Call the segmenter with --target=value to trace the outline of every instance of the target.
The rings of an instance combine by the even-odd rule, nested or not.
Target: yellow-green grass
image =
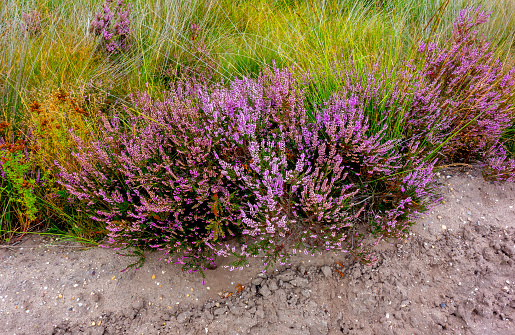
[[[0,93],[4,117],[20,119],[34,92],[54,90],[62,86],[74,86],[94,80],[102,88],[121,98],[130,92],[145,89],[148,82],[158,92],[167,84],[161,79],[164,67],[185,61],[205,69],[214,66],[215,77],[229,78],[258,72],[262,67],[275,61],[278,66],[293,66],[302,71],[330,71],[335,63],[352,59],[362,66],[371,66],[379,60],[385,66],[392,67],[406,55],[417,40],[431,35],[432,25],[422,30],[445,1],[395,0],[286,1],[272,0],[235,1],[223,0],[159,1],[138,0],[132,1],[133,12],[131,21],[134,34],[134,46],[124,55],[108,57],[97,49],[98,39],[88,32],[90,22],[100,7],[101,1],[86,0],[76,1],[53,0],[39,1],[5,0],[0,13]],[[491,19],[481,31],[496,43],[502,45],[501,52],[511,51],[515,34],[515,0],[498,0],[478,1],[450,0],[438,17],[436,29],[444,37],[450,31],[456,11],[468,5],[481,5],[494,12]],[[29,36],[23,32],[21,13],[37,9],[44,20],[40,35]],[[200,33],[214,63],[210,64],[192,48],[188,25],[194,22],[199,23]]]

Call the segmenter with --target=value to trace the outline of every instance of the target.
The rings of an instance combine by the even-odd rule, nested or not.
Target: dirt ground
[[[243,271],[229,271],[222,266],[207,272],[204,286],[200,275],[183,273],[179,267],[159,260],[159,254],[151,254],[143,267],[137,271],[119,272],[132,261],[107,249],[98,248],[83,250],[76,244],[49,245],[51,239],[38,236],[27,237],[17,246],[0,246],[0,334],[307,334],[515,334],[515,184],[496,186],[484,181],[476,169],[468,172],[448,171],[440,175],[442,204],[417,221],[411,237],[404,241],[381,242],[377,252],[379,260],[374,266],[361,265],[345,254],[326,253],[320,256],[300,256],[293,259],[293,266],[275,269],[264,274],[257,261]]]

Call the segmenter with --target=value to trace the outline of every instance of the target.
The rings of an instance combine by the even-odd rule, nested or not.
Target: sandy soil
[[[304,256],[295,258],[293,267],[275,269],[264,274],[256,261],[247,270],[230,272],[221,266],[206,273],[205,286],[198,275],[187,275],[178,267],[159,260],[159,254],[150,255],[145,265],[139,271],[119,272],[132,260],[116,255],[115,251],[99,248],[83,250],[76,244],[49,245],[50,239],[37,236],[28,237],[16,246],[0,246],[0,334],[312,334],[515,334],[515,184],[506,184],[499,187],[484,181],[477,171],[461,172],[449,171],[441,175],[443,204],[417,221],[409,240],[380,244],[378,251],[379,261],[372,267],[358,264],[346,255],[327,253],[317,257]]]

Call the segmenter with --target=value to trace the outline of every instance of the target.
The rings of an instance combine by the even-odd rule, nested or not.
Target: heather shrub
[[[337,94],[322,107],[312,112],[314,119],[308,118],[303,97],[289,71],[273,69],[264,73],[256,80],[245,78],[214,85],[193,81],[175,85],[162,101],[153,99],[146,93],[133,95],[134,110],[130,109],[103,121],[101,140],[87,145],[78,138],[75,159],[80,168],[70,171],[61,166],[61,181],[72,200],[85,202],[93,219],[106,223],[109,232],[109,245],[123,249],[135,247],[140,256],[143,249],[161,250],[176,256],[187,268],[202,269],[205,261],[212,262],[216,256],[231,254],[240,257],[233,265],[242,266],[248,256],[264,256],[267,265],[279,259],[284,263],[292,252],[331,249],[354,252],[364,260],[370,260],[361,239],[372,232],[377,238],[403,236],[413,215],[430,203],[432,162],[422,161],[417,141],[404,142],[385,138],[386,126],[378,132],[369,133],[370,124],[365,113],[365,101],[370,104],[371,99]],[[234,235],[242,244],[238,251],[226,241]],[[368,92],[377,92],[369,86]]]
[[[415,134],[424,134],[429,129],[437,130],[429,140],[430,144],[435,146],[444,160],[450,163],[466,163],[480,161],[486,167],[485,176],[498,180],[514,179],[515,174],[514,161],[508,157],[501,138],[513,123],[515,119],[512,94],[515,88],[515,68],[506,70],[502,61],[497,58],[496,51],[486,39],[478,33],[477,27],[487,21],[489,15],[479,7],[475,9],[468,8],[460,11],[454,24],[451,38],[441,47],[434,41],[419,44],[418,63],[422,70],[408,80],[412,86],[417,88],[412,105],[408,112],[407,134],[411,136]]]
[[[101,38],[101,44],[106,52],[113,54],[128,50],[130,47],[130,35],[132,31],[130,25],[131,6],[129,1],[126,4],[124,0],[107,0],[102,5],[102,9],[97,13],[95,19],[91,22],[90,31]]]
[[[350,251],[360,256],[361,260],[370,260],[361,241],[364,236],[356,235],[357,229],[365,229],[367,235],[371,233],[378,238],[405,236],[410,221],[416,213],[431,204],[431,174],[434,162],[424,162],[417,141],[406,143],[386,138],[386,124],[378,131],[370,131],[371,124],[366,114],[371,105],[384,108],[384,99],[393,98],[380,94],[380,83],[370,77],[360,94],[345,92],[337,93],[321,108],[312,112],[314,120],[308,119],[302,95],[295,92],[292,78],[287,71],[276,71],[261,78],[268,102],[268,107],[257,110],[242,108],[222,113],[228,115],[222,123],[229,126],[226,137],[241,154],[238,160],[232,162],[219,158],[223,174],[232,180],[237,181],[250,193],[242,208],[243,235],[246,241],[239,256],[243,264],[246,257],[264,253],[269,260],[287,259],[290,253],[300,249]],[[213,101],[224,101],[223,97]]]
[[[120,249],[133,247],[137,250],[161,250],[178,256],[178,261],[193,268],[204,265],[197,258],[210,262],[212,253],[205,243],[238,233],[234,199],[238,197],[238,189],[230,187],[231,183],[223,179],[212,157],[212,149],[217,138],[208,132],[200,112],[187,98],[193,87],[184,86],[169,94],[163,101],[153,101],[147,93],[135,94],[132,99],[137,111],[126,109],[124,113],[103,119],[102,133],[100,139],[88,145],[77,137],[77,152],[75,156],[79,169],[70,171],[61,166],[62,183],[66,188],[71,199],[85,203],[92,218],[107,225],[110,246]]]

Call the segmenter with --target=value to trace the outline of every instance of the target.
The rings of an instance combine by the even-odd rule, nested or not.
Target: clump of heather
[[[481,161],[485,168],[485,176],[498,180],[511,180],[515,177],[514,160],[508,157],[501,141],[502,134],[513,124],[515,118],[511,101],[512,93],[515,88],[515,68],[505,70],[505,65],[496,57],[494,48],[478,33],[476,28],[487,21],[489,15],[479,7],[475,9],[468,8],[460,11],[448,43],[439,47],[435,41],[421,44],[418,50],[419,58],[423,65],[422,72],[415,76],[417,91],[412,105],[409,109],[408,130],[410,134],[421,134],[431,129],[435,135],[431,144],[441,148],[440,152],[449,163]],[[437,122],[440,127],[433,127]]]
[[[61,167],[61,183],[66,187],[71,198],[88,204],[91,217],[108,225],[110,245],[115,247],[160,250],[173,254],[179,263],[194,269],[203,269],[203,265],[219,256],[235,255],[241,257],[235,264],[241,266],[247,257],[262,255],[268,264],[277,260],[286,261],[289,255],[298,251],[332,250],[351,251],[366,257],[358,226],[379,238],[387,236],[403,236],[413,215],[430,202],[432,162],[422,161],[417,141],[404,142],[386,138],[386,125],[377,132],[371,132],[366,110],[372,99],[355,95],[336,94],[324,105],[313,111],[314,119],[307,117],[304,94],[299,90],[289,70],[271,69],[255,80],[247,78],[211,85],[195,80],[175,85],[162,101],[153,99],[145,92],[132,97],[137,112],[127,109],[123,118],[121,114],[104,120],[102,139],[87,146],[77,137],[76,161],[81,167],[75,172]],[[226,240],[233,236],[240,238],[241,248],[230,247]],[[367,91],[376,94],[375,82],[369,81]]]
[[[336,93],[324,106],[313,112],[315,120],[308,120],[301,93],[296,92],[289,72],[276,70],[260,78],[266,99],[262,109],[231,108],[225,112],[222,104],[219,115],[226,115],[222,122],[226,127],[226,137],[230,146],[241,153],[237,160],[228,160],[218,156],[223,175],[241,185],[249,194],[241,209],[243,228],[242,234],[247,241],[239,256],[243,258],[263,253],[271,260],[288,258],[289,253],[304,249],[310,252],[321,249],[360,253],[365,246],[356,240],[353,246],[355,228],[361,223],[378,238],[404,236],[409,223],[417,211],[430,204],[432,172],[435,161],[425,162],[421,159],[422,151],[415,140],[405,144],[398,140],[388,140],[385,135],[387,126],[376,132],[369,132],[371,124],[365,113],[371,105],[385,100],[379,97],[379,83],[370,77],[360,95]],[[232,90],[237,91],[242,84],[235,82]],[[362,255],[365,259],[370,255]]]
[[[108,53],[117,53],[129,49],[130,45],[130,36],[131,32],[130,23],[131,6],[129,2],[125,3],[125,0],[106,0],[106,2],[102,4],[102,9],[96,15],[95,19],[91,22],[90,31],[101,38],[102,44]]]
[[[189,98],[194,92],[194,85],[183,85],[170,92],[163,101],[152,100],[147,93],[135,94],[132,99],[137,112],[126,111],[125,116],[117,115],[103,119],[102,135],[99,141],[87,145],[77,138],[76,162],[81,168],[77,171],[67,171],[62,167],[61,183],[67,188],[70,199],[83,202],[90,206],[89,213],[93,219],[105,223],[109,232],[109,246],[124,249],[133,247],[137,250],[160,250],[178,257],[176,261],[192,269],[202,269],[205,263],[213,260],[212,251],[206,244],[239,233],[237,221],[237,199],[241,197],[240,191],[231,185],[230,181],[223,179],[216,163],[212,158],[213,147],[221,138],[206,128],[207,122],[203,111],[199,111]]]

